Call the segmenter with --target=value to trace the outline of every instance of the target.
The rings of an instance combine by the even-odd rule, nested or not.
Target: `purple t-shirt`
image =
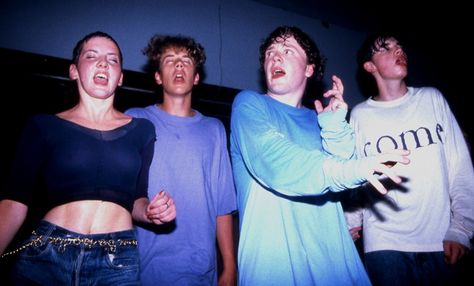
[[[225,129],[221,121],[215,118],[205,116],[198,112],[193,117],[181,117],[170,115],[153,105],[145,108],[131,108],[126,113],[136,117],[146,118],[153,122],[156,130],[155,155],[150,169],[148,194],[150,198],[162,190],[169,192],[176,204],[177,214],[175,222],[161,226],[137,226],[143,285],[217,285],[216,234],[217,217],[236,211],[236,200]]]

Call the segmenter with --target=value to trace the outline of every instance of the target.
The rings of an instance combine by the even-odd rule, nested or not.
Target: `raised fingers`
[[[329,97],[333,96],[333,97],[338,99],[342,101],[344,101],[343,96],[344,88],[342,82],[342,80],[338,77],[334,75],[332,77],[332,88],[324,93],[323,96],[325,97]]]
[[[387,192],[387,190],[379,180],[372,174],[370,175],[368,175],[367,180],[376,190],[382,194],[386,194]]]
[[[386,175],[389,178],[394,182],[398,184],[403,180],[398,176],[392,168],[393,165],[397,163],[408,164],[410,161],[407,156],[411,153],[407,150],[400,150],[396,149],[398,150],[393,150],[388,153],[383,153],[374,157],[375,161],[372,167],[374,173]],[[386,194],[387,192],[386,188],[383,186],[376,176],[372,173],[367,177],[368,182],[382,194]]]
[[[316,110],[318,114],[322,112],[323,112],[324,108],[321,101],[319,100],[315,100],[314,102],[315,110]]]
[[[348,107],[347,103],[339,99],[334,97],[333,99],[332,97],[328,105],[330,107],[331,111],[335,111],[342,108],[343,109],[348,109]]]
[[[395,173],[392,169],[384,164],[377,164],[379,165],[374,168],[374,171],[377,173],[386,175],[389,178],[394,182],[398,184],[402,182],[402,179],[397,175]]]
[[[392,166],[398,162],[404,164],[408,164],[410,161],[408,157],[406,157],[410,154],[410,150],[404,150],[396,149],[389,152],[383,153],[377,156],[378,160],[379,163],[383,163],[387,166]]]

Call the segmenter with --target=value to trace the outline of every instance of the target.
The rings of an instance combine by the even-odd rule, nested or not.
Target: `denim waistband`
[[[42,219],[35,231],[33,231],[30,243],[34,246],[42,245],[45,243],[49,243],[58,246],[60,250],[64,251],[67,246],[77,246],[89,248],[98,247],[103,247],[112,252],[116,251],[117,246],[137,246],[137,241],[133,230],[114,232],[99,234],[82,234],[71,231],[46,221]]]
[[[45,244],[52,244],[58,247],[59,251],[64,251],[66,247],[73,246],[83,247],[87,248],[102,247],[111,252],[115,252],[117,247],[128,246],[137,247],[138,244],[133,230],[129,230],[114,232],[99,234],[82,234],[71,231],[44,220],[41,220],[36,228],[32,233],[28,242],[15,250],[2,254],[0,258],[17,253],[29,247],[39,247]]]

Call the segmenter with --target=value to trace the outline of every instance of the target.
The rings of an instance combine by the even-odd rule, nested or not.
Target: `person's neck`
[[[156,107],[172,115],[182,117],[191,117],[195,115],[196,113],[191,107],[191,102],[190,100],[182,99],[169,99],[165,98],[163,102],[163,103],[155,105],[158,106]]]
[[[119,119],[123,118],[123,114],[115,109],[112,105],[102,104],[95,104],[97,105],[89,104],[85,104],[80,102],[70,109],[60,113],[61,114],[66,115],[72,118],[81,118],[81,119],[93,122],[101,122]]]
[[[267,95],[276,100],[284,104],[294,107],[298,108],[302,107],[302,95],[296,94],[297,93],[291,94],[285,94],[283,95],[271,93],[272,92],[267,91]]]
[[[405,82],[404,81],[401,81],[390,84],[386,83],[378,86],[378,90],[379,92],[377,96],[376,96],[372,98],[376,101],[392,101],[398,99],[402,97],[407,93],[408,89]]]

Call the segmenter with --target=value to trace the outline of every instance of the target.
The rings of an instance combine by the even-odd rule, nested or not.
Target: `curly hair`
[[[297,27],[287,26],[279,26],[264,40],[260,47],[260,64],[263,71],[265,59],[265,53],[269,46],[280,39],[287,39],[291,37],[294,37],[296,41],[302,48],[305,52],[307,57],[308,64],[314,64],[315,68],[314,74],[317,81],[321,80],[324,74],[326,62],[326,58],[322,55],[318,47],[314,41],[305,33]]]
[[[196,72],[202,73],[203,66],[206,60],[205,52],[203,47],[193,39],[189,37],[179,35],[175,36],[163,35],[154,35],[150,40],[147,45],[143,50],[143,54],[148,57],[155,71],[160,71],[160,61],[161,57],[166,50],[170,48],[178,49],[182,49],[186,50],[186,51],[193,61],[195,66]]]

